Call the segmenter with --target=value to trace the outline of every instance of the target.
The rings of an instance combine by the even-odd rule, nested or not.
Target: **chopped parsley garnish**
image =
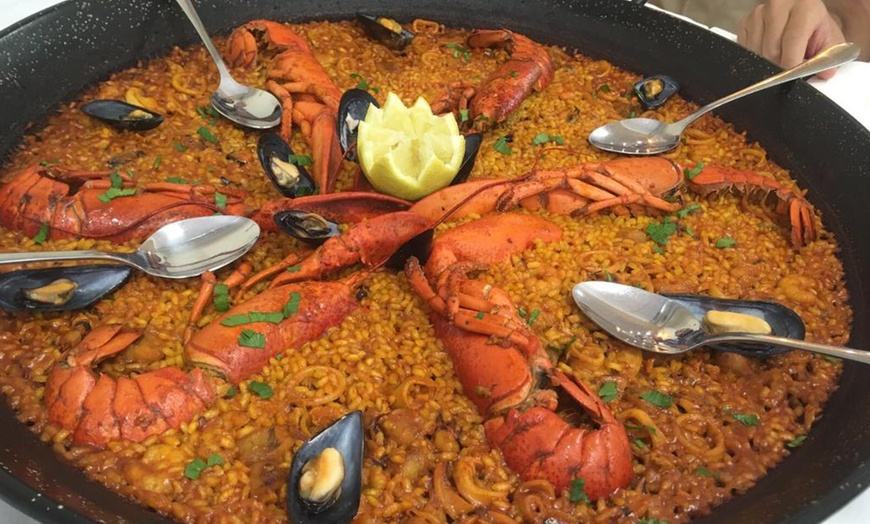
[[[725,236],[718,239],[715,244],[716,247],[722,249],[734,246],[736,242],[733,238],[729,236]]]
[[[479,311],[475,316],[475,318],[479,319],[483,319],[484,317],[484,313],[481,311]]]
[[[157,170],[159,167],[162,160],[162,156],[158,154],[155,159],[152,165],[152,169]]]
[[[642,518],[644,519],[638,519],[637,524],[669,524],[669,522],[665,520],[655,519],[650,519]]]
[[[501,137],[496,140],[494,145],[494,149],[498,152],[505,155],[511,155],[513,152],[509,145],[506,137]]]
[[[301,271],[301,265],[297,264],[298,265],[291,266],[286,269],[287,272],[291,272],[292,273]]]
[[[599,388],[597,393],[601,400],[608,403],[617,398],[618,392],[617,386],[616,382],[612,381],[605,381]]]
[[[222,456],[215,453],[211,453],[207,459],[207,466],[212,466],[224,464],[224,460]]]
[[[704,477],[712,477],[717,479],[722,475],[718,472],[712,471],[705,467],[701,466],[701,467],[696,468],[695,473],[696,475]]]
[[[647,449],[647,447],[646,443],[642,440],[638,438],[634,437],[632,437],[631,439],[630,437],[630,442],[638,448],[641,449]]]
[[[265,335],[256,331],[249,329],[243,329],[239,335],[238,342],[240,346],[259,349],[265,348],[266,342]]]
[[[227,195],[223,194],[219,192],[215,192],[215,204],[218,208],[222,209],[226,209],[227,201]]]
[[[461,44],[451,42],[444,45],[447,48],[453,51],[453,58],[461,58],[468,63],[471,59],[471,55],[470,51],[466,47]]]
[[[289,318],[297,313],[301,302],[301,295],[297,292],[292,292],[287,302],[284,306],[282,312],[285,318]]]
[[[629,113],[628,117],[631,118],[636,118],[637,114],[635,110],[631,110]]]
[[[56,160],[47,161],[49,160],[44,160],[39,162],[39,166],[46,167],[59,164],[59,159],[54,159]]]
[[[684,169],[684,174],[685,178],[691,180],[701,173],[704,167],[704,162],[700,161],[693,168],[689,169]]]
[[[664,248],[660,245],[654,245],[652,249],[653,252],[660,255],[664,255],[666,253],[665,252]]]
[[[701,209],[701,205],[697,203],[693,203],[677,211],[676,212],[677,217],[681,219],[685,218],[687,216],[692,213]]]
[[[607,93],[611,91],[611,87],[607,84],[602,84],[598,89],[599,91]]]
[[[230,399],[236,396],[238,392],[234,386],[230,386],[223,396],[227,399]]]
[[[569,500],[574,503],[591,503],[585,491],[585,480],[582,478],[572,479],[569,495]]]
[[[39,245],[43,244],[47,239],[49,231],[49,226],[47,222],[42,222],[40,229],[37,233],[33,238],[34,242]]]
[[[244,314],[232,315],[222,320],[220,324],[227,327],[232,327],[250,323],[261,322],[279,323],[285,318],[282,312],[270,312],[266,313],[258,312],[251,312]]]
[[[288,163],[295,165],[304,167],[312,165],[312,157],[308,155],[304,154],[292,154],[288,156]]]
[[[651,390],[639,396],[640,398],[651,404],[661,408],[669,408],[672,404],[673,398],[669,395],[655,390]]]
[[[558,356],[559,355],[563,354],[579,337],[575,334],[566,344],[558,346],[554,345],[549,345],[545,348],[549,351],[555,352]]]
[[[207,468],[207,463],[199,457],[195,457],[191,462],[187,464],[184,470],[184,476],[190,479],[194,480],[198,479],[203,470]]]
[[[216,122],[220,115],[214,107],[210,106],[202,106],[195,108],[198,115],[204,119],[209,120],[209,124],[212,125]]]
[[[173,141],[173,146],[178,152],[182,152],[186,151],[187,147],[181,143],[177,141]]]
[[[726,407],[723,411],[731,416],[740,423],[745,426],[758,426],[760,423],[758,416],[754,414],[743,414],[737,413],[730,409]]]
[[[693,230],[688,225],[684,225],[683,229],[687,235],[693,238],[695,237],[695,234]]]
[[[119,189],[123,188],[124,179],[116,172],[110,172],[109,176],[111,184],[111,188]]]
[[[786,443],[786,446],[793,449],[803,444],[807,437],[807,435],[799,435],[790,441]]]
[[[213,294],[213,302],[215,309],[219,312],[225,312],[229,310],[229,300],[228,285],[221,283],[219,283],[214,285]]]
[[[202,183],[198,181],[192,181],[179,177],[167,177],[165,180],[166,182],[171,183],[181,184],[198,185]]]
[[[645,231],[651,240],[660,245],[666,245],[670,236],[671,236],[677,232],[677,225],[670,216],[663,217],[662,223],[651,223],[647,225]]]
[[[218,141],[217,137],[205,126],[200,126],[197,131],[197,134],[205,140],[211,143],[217,143]]]
[[[539,315],[540,314],[540,310],[538,309],[534,309],[529,316],[527,320],[527,325],[531,326],[536,319]]]
[[[274,393],[271,387],[267,384],[261,382],[255,381],[251,381],[248,385],[248,389],[258,395],[263,399],[267,399],[272,397]]]
[[[547,133],[538,133],[532,140],[532,145],[541,145],[545,144],[549,142],[553,142],[559,145],[563,145],[565,143],[564,139],[560,136],[556,135],[551,135]]]
[[[357,73],[349,73],[351,78],[357,81],[356,89],[365,90],[370,90],[375,93],[379,92],[381,88],[371,86],[369,82],[363,77]]]
[[[464,122],[468,121],[469,117],[469,110],[467,109],[461,109],[459,110],[460,118],[460,122]]]
[[[514,70],[510,72],[510,76],[513,78],[519,77],[518,76],[518,72]]]
[[[604,276],[606,281],[609,282],[615,282],[615,279],[612,273],[608,270],[604,270]]]
[[[116,198],[127,196],[133,196],[137,191],[133,188],[123,189],[112,187],[96,197],[102,202],[107,203]]]

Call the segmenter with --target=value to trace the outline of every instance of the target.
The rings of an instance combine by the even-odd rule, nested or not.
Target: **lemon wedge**
[[[407,200],[417,200],[448,185],[460,169],[465,151],[465,141],[452,114],[440,116],[433,115],[430,106],[423,98],[419,98],[411,107],[406,107],[399,97],[391,92],[387,96],[383,107],[370,106],[364,119],[359,125],[357,147],[362,171],[376,190]]]

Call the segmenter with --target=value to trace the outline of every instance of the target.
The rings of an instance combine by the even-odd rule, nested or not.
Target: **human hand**
[[[793,67],[830,46],[845,41],[839,20],[830,13],[822,0],[770,0],[766,3],[758,6],[740,21],[738,33],[738,43],[774,62],[785,68]],[[835,75],[835,68],[817,74],[821,78],[826,79]]]

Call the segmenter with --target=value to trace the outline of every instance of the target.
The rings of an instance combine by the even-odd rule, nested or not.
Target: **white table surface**
[[[825,83],[813,82],[823,92],[833,98],[848,111],[857,112],[855,108],[867,111],[870,107],[865,100],[870,90],[865,89],[867,84],[855,81],[853,86],[845,85],[853,80],[850,69],[847,74],[838,73],[825,89]],[[63,0],[0,0],[0,30],[30,15],[61,2]],[[823,524],[863,524],[870,521],[870,489],[865,491],[831,517],[825,520]],[[37,524],[37,522],[0,500],[0,524]],[[870,129],[870,120],[866,120],[864,115],[854,115],[866,125]],[[855,64],[854,70],[867,71],[863,64]],[[728,34],[713,30],[727,38]],[[856,104],[856,99],[861,102]]]

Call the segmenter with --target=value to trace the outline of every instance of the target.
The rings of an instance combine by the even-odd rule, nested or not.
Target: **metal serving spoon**
[[[600,149],[613,152],[632,155],[650,155],[662,153],[676,147],[684,130],[699,117],[725,104],[750,94],[800,78],[806,77],[851,61],[859,56],[860,50],[854,43],[842,43],[831,47],[795,67],[775,75],[702,107],[678,122],[667,124],[651,118],[631,118],[609,123],[594,130],[588,137],[589,143]]]
[[[177,279],[199,276],[206,271],[218,269],[234,261],[246,253],[254,244],[259,236],[260,229],[256,222],[243,217],[216,215],[183,220],[163,226],[142,243],[138,250],[132,253],[120,253],[90,250],[13,253],[0,253],[0,264],[69,260],[103,260],[120,262],[158,277]]]
[[[215,63],[220,75],[220,82],[216,91],[211,98],[212,105],[221,114],[233,122],[246,127],[257,129],[266,129],[274,127],[281,122],[281,104],[275,96],[266,91],[241,84],[234,80],[219,53],[215,47],[190,0],[176,0],[195,28]]]
[[[742,333],[707,334],[702,330],[700,321],[684,306],[666,297],[631,286],[608,282],[590,282],[576,284],[572,291],[573,298],[583,312],[610,334],[626,343],[648,351],[667,354],[678,354],[706,345],[725,342],[767,343],[815,352],[870,364],[870,352],[809,342],[777,336]],[[741,348],[743,355],[752,350],[751,344]]]

